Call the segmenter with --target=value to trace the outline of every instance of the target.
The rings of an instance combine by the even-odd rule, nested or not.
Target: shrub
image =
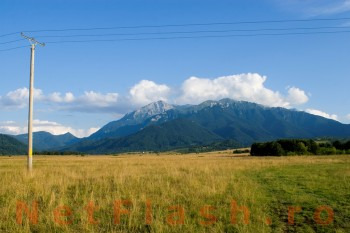
[[[254,143],[251,148],[251,155],[258,156],[281,156],[286,154],[284,150],[281,145],[277,142],[269,142],[265,143]]]
[[[338,140],[337,140],[333,142],[332,145],[334,147],[339,150],[349,150],[350,148],[350,140],[346,142],[341,142]]]
[[[318,152],[319,155],[333,155],[337,154],[337,151],[335,147],[323,147],[325,148],[320,148]]]
[[[233,153],[234,154],[239,154],[248,153],[251,151],[249,149],[245,149],[241,150],[242,149],[236,149],[238,150],[234,150]]]

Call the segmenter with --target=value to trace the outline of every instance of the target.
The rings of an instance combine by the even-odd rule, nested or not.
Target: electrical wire
[[[215,35],[182,36],[164,37],[154,37],[132,38],[101,39],[77,40],[69,40],[51,41],[47,41],[46,44],[74,43],[106,42],[121,41],[135,41],[158,40],[165,40],[184,39],[207,38],[215,38],[238,37],[246,37],[269,36],[277,36],[300,35],[305,35],[328,34],[349,33],[350,30],[343,30],[341,31],[330,31],[298,32],[276,33],[266,33],[244,34]],[[102,34],[80,35],[40,35],[35,37],[46,38],[64,38],[87,37],[126,36],[155,35],[187,34],[206,33],[212,33],[235,32],[249,32],[272,31],[311,30],[330,29],[349,29],[350,27],[342,27],[305,27],[283,28],[273,28],[251,29],[242,29],[220,30],[209,30],[187,31],[158,32],[132,33],[124,33]],[[14,47],[5,49],[1,49],[0,52],[8,51],[26,47],[29,46],[18,46]],[[22,39],[15,40],[3,42],[1,42],[0,45],[18,42],[24,40]],[[260,21],[258,22],[281,22],[282,21]],[[288,20],[288,21],[311,21],[309,20]],[[317,19],[320,20],[333,20],[331,19]],[[340,20],[339,19],[332,19],[334,20]],[[283,22],[286,22],[287,20],[284,20]]]
[[[202,23],[180,24],[176,24],[154,25],[150,25],[128,26],[124,26],[106,27],[84,28],[79,28],[57,29],[48,29],[36,30],[32,30],[20,31],[23,32],[29,33],[40,32],[53,32],[76,31],[85,31],[100,30],[123,29],[130,29],[151,28],[155,28],[178,27],[183,27],[204,26],[225,25],[229,25],[252,24],[256,24],[277,23],[300,22],[304,22],[327,21],[335,21],[350,20],[350,17],[345,17],[341,18],[331,18],[309,19],[299,19],[279,20],[275,20],[253,21],[246,21],[228,22],[206,23]],[[11,33],[0,35],[2,37],[13,35],[20,33],[21,32],[15,32]]]
[[[23,39],[19,39],[10,41],[2,42],[1,41],[0,45],[5,44],[13,43],[25,40]]]
[[[0,52],[10,51],[13,50],[27,47],[29,48],[31,46],[27,45],[25,46],[20,46],[6,49],[1,49]]]
[[[120,41],[126,41],[153,40],[161,40],[182,39],[203,38],[215,38],[236,37],[244,37],[265,36],[277,36],[298,35],[306,35],[323,34],[344,33],[350,33],[350,29],[349,31],[344,31],[322,32],[313,32],[307,33],[309,32],[289,33],[274,33],[252,34],[247,34],[225,35],[216,35],[194,36],[190,36],[168,37],[163,37],[141,38],[135,38],[113,39],[108,39],[88,40],[84,40],[62,41],[50,41],[44,43],[48,44],[71,43],[75,43],[94,42],[99,42]]]
[[[342,27],[310,27],[288,28],[276,28],[254,29],[243,29],[221,30],[210,30],[188,31],[183,31],[161,32],[156,32],[134,33],[123,33],[101,34],[90,34],[68,35],[38,35],[34,37],[39,38],[64,38],[85,37],[93,37],[114,36],[124,36],[129,35],[127,36],[149,35],[158,35],[179,34],[187,34],[208,33],[212,33],[233,32],[249,32],[270,31],[278,31],[299,30],[310,30],[331,29],[350,29],[350,27],[346,26]]]

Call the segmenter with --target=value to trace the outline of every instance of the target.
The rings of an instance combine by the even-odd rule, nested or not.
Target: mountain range
[[[78,138],[74,136],[70,133],[68,133],[60,135],[53,135],[50,133],[42,131],[38,131],[40,132],[34,132],[33,135],[33,149],[37,151],[54,150],[62,147],[71,145],[79,141],[79,138]],[[24,144],[28,145],[28,134],[23,134],[14,136],[13,137]]]
[[[109,123],[87,138],[79,139],[70,134],[56,136],[43,132],[34,134],[34,148],[45,150],[75,151],[94,154],[114,153],[132,151],[158,151],[197,146],[203,146],[213,143],[229,141],[231,145],[247,146],[255,142],[260,142],[284,138],[318,138],[323,137],[350,138],[350,125],[340,123],[340,122],[293,109],[287,109],[279,107],[268,107],[253,103],[228,99],[223,99],[218,101],[206,101],[197,105],[173,105],[160,101],[152,103],[128,114],[118,120]],[[26,135],[18,135],[17,139],[26,142]]]
[[[266,107],[258,104],[242,101],[236,101],[229,99],[223,99],[218,101],[206,101],[198,105],[171,105],[161,101],[152,103],[133,112],[126,114],[123,118],[109,123],[90,136],[71,146],[64,148],[64,150],[78,151],[89,153],[111,153],[128,151],[157,150],[167,150],[185,147],[203,145],[210,143],[227,140],[236,141],[238,145],[247,146],[255,142],[266,141],[284,138],[350,137],[350,126],[330,119],[291,109]]]
[[[20,142],[14,138],[10,136],[6,135],[0,134],[0,155],[22,155],[26,153],[27,152],[27,148],[26,145]]]

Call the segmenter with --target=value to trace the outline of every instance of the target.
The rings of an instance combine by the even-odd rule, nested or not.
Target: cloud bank
[[[80,138],[89,136],[90,135],[100,129],[98,127],[94,127],[87,129],[78,129],[68,126],[63,125],[56,122],[35,119],[34,121],[33,119],[33,132],[44,131],[48,132],[54,135],[59,135],[64,134],[69,132],[75,136]],[[27,126],[21,126],[17,123],[13,121],[6,121],[4,122],[0,122],[0,133],[13,135],[24,134],[28,132],[28,130]]]
[[[106,113],[116,115],[121,115],[140,107],[156,101],[161,100],[174,104],[197,104],[207,100],[217,100],[225,98],[230,98],[236,100],[241,100],[258,103],[270,107],[281,107],[290,108],[302,105],[308,102],[309,98],[302,89],[293,86],[286,89],[284,94],[266,87],[267,77],[256,73],[241,74],[225,76],[210,79],[210,78],[191,77],[183,81],[179,88],[173,88],[165,84],[161,84],[148,80],[142,80],[134,85],[123,95],[116,93],[103,93],[92,91],[85,91],[82,95],[77,95],[70,92],[63,93],[57,92],[45,94],[43,90],[35,88],[34,95],[36,109],[41,108],[44,112],[48,109],[53,112],[58,111],[93,113]],[[97,127],[86,129],[77,129],[73,127],[50,121],[34,120],[34,131],[46,131],[56,135],[69,132],[78,137],[85,137],[98,130]],[[7,111],[14,111],[28,107],[28,88],[20,88],[16,90],[11,91],[0,97],[0,108]],[[19,134],[28,132],[25,125],[20,126],[14,122],[0,122],[0,132],[8,134]],[[330,118],[336,119],[336,115],[328,115],[320,111],[314,110],[308,110],[310,112]]]
[[[191,77],[185,80],[179,89],[169,87],[165,84],[158,84],[149,80],[142,80],[129,89],[128,93],[124,96],[117,93],[102,93],[91,91],[86,91],[81,95],[77,96],[70,92],[65,93],[55,92],[45,95],[41,89],[35,89],[35,101],[49,106],[57,110],[62,110],[82,112],[99,112],[124,113],[131,110],[159,100],[177,104],[196,104],[208,100],[218,100],[224,98],[229,98],[253,102],[272,107],[284,107],[288,108],[297,106],[306,103],[309,99],[305,92],[299,88],[295,87],[289,87],[284,95],[278,91],[269,89],[264,85],[268,77],[255,73],[247,73],[243,74],[225,76],[212,79],[196,77]],[[17,109],[26,107],[28,103],[28,88],[20,88],[10,92],[0,98],[0,106],[6,109]]]
[[[0,96],[0,106],[4,107],[5,108],[22,108],[26,106],[28,102],[29,90],[26,88],[20,88],[13,91],[8,92],[5,96]],[[34,89],[34,98],[37,100],[41,100],[43,99],[43,95],[42,90],[38,89]]]
[[[325,112],[315,109],[306,109],[305,112],[315,115],[330,119],[338,121],[338,116],[335,114],[329,114]]]
[[[206,100],[218,100],[224,98],[229,98],[237,100],[241,100],[258,103],[264,105],[272,107],[290,107],[306,103],[308,101],[308,97],[303,90],[295,87],[288,88],[288,95],[284,96],[277,91],[274,91],[264,86],[267,76],[262,76],[256,73],[248,73],[246,74],[242,74],[229,76],[225,76],[214,79],[205,79],[196,77],[192,77],[188,79],[183,83],[181,96],[177,100],[178,103],[186,104],[190,103],[193,104],[197,104]]]
[[[57,107],[60,110],[80,111],[85,112],[91,111],[94,112],[102,111],[107,111],[118,103],[118,93],[108,93],[104,94],[92,91],[85,91],[83,95],[77,96],[70,92],[65,93],[55,92],[45,95],[41,89],[34,89],[34,98],[35,102],[46,104]],[[27,107],[28,103],[29,89],[24,87],[13,91],[8,92],[5,96],[0,96],[0,107],[8,110],[19,109]]]

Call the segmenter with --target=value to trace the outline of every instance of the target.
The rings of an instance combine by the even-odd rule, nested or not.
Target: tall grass
[[[0,157],[0,232],[288,232],[349,232],[350,202],[350,156],[344,156],[263,158],[237,157],[227,153],[209,153],[197,155],[170,155],[162,154],[158,156],[147,155],[109,156],[87,156],[83,157],[73,156],[38,156],[34,158],[34,170],[31,176],[25,170],[26,161],[24,157]],[[16,220],[16,207],[20,200],[30,207],[33,201],[38,202],[38,224],[32,224],[24,213],[21,225]],[[316,208],[322,205],[330,206],[334,211],[334,221],[328,225],[317,224],[313,217]],[[249,224],[244,224],[244,214],[238,210],[236,225],[231,223],[231,207],[232,201],[247,208],[250,213]],[[129,200],[133,205],[121,205],[121,211],[128,211],[130,214],[122,214],[119,225],[115,223],[115,203],[119,200]],[[57,216],[62,221],[72,221],[68,224],[64,225],[58,223],[54,213],[61,206],[67,206],[72,212],[69,217]],[[296,213],[294,225],[288,224],[288,206],[302,206],[302,212]],[[99,223],[91,224],[86,206],[91,202],[99,208],[94,211],[94,219]],[[184,209],[183,223],[178,209],[171,210],[175,205]]]

